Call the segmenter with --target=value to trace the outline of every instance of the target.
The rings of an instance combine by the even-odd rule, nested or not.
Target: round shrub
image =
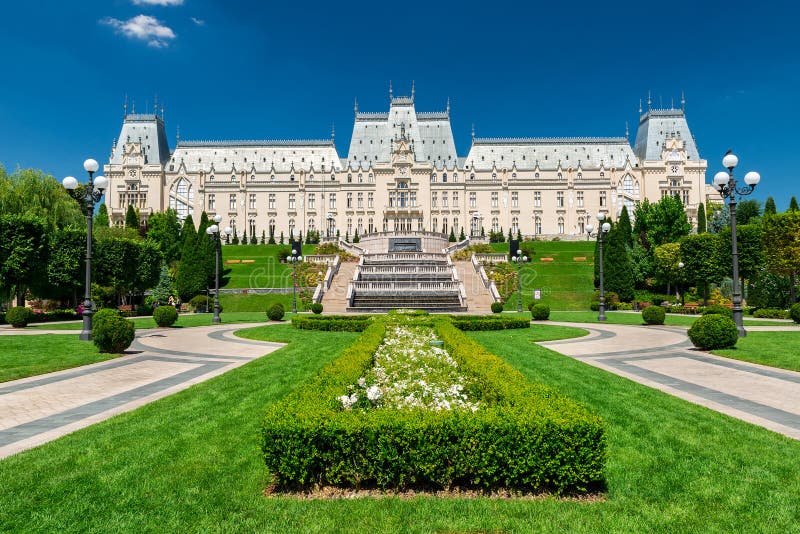
[[[665,311],[663,307],[659,306],[649,306],[642,310],[642,318],[646,324],[653,325],[663,325],[665,318]]]
[[[156,323],[160,327],[170,327],[178,320],[178,313],[174,306],[162,305],[155,309],[153,313],[153,317]]]
[[[33,317],[33,312],[26,307],[20,306],[9,309],[6,315],[6,322],[16,328],[24,328]]]
[[[714,315],[712,314],[722,315],[732,319],[733,317],[732,309],[722,305],[716,304],[707,306],[703,311],[701,315]]]
[[[732,319],[723,315],[715,314],[701,316],[691,327],[688,332],[689,338],[696,347],[706,350],[733,347],[736,343],[738,339],[738,331],[736,325]]]
[[[98,348],[100,352],[117,354],[122,352],[130,346],[134,338],[134,323],[118,315],[114,316],[109,315],[93,325],[92,336],[93,342]]]
[[[550,313],[550,308],[548,305],[539,303],[532,306],[531,309],[532,319],[537,320],[548,320]]]
[[[500,313],[504,310],[504,305],[500,302],[493,302],[491,305],[491,311],[494,313]]]
[[[120,311],[115,308],[102,308],[93,314],[93,319],[92,324],[93,330],[103,323],[106,319],[114,317],[121,317]]]
[[[279,303],[274,303],[268,307],[266,313],[269,319],[273,321],[279,321],[283,319],[285,312],[283,305]]]
[[[791,319],[796,323],[800,324],[800,303],[796,303],[790,308],[789,313]]]
[[[323,305],[320,303],[314,303],[310,306],[311,310],[314,314],[321,314],[323,310]]]

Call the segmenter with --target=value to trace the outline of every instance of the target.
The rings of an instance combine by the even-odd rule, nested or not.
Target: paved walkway
[[[800,440],[800,373],[716,356],[693,348],[687,337],[685,328],[604,324],[553,323],[583,328],[591,332],[587,337],[541,343],[539,344],[589,364],[689,401]],[[746,327],[750,331],[792,331],[800,333],[796,327]]]
[[[256,325],[237,324],[179,329],[154,329],[138,331],[135,341],[123,357],[77,368],[0,383],[0,459],[28,449],[174,393],[240,366],[283,346],[282,344],[253,341],[235,337],[232,331]],[[52,333],[77,335],[77,331],[26,331],[1,333],[4,334]]]

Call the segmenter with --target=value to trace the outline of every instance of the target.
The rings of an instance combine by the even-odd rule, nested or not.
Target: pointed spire
[[[178,124],[177,127],[176,140],[176,144],[177,146],[180,142],[180,127]]]
[[[448,96],[447,101],[446,108],[446,112],[449,116],[450,112],[450,99]]]
[[[626,140],[629,140],[629,128],[628,121],[626,121],[625,124],[625,136]]]
[[[641,115],[643,112],[642,100],[640,97],[639,102],[639,114]]]
[[[135,108],[135,99],[133,99],[132,104],[132,114],[134,114],[136,113]]]
[[[684,111],[685,111],[685,95],[683,89],[681,92],[681,110]]]
[[[355,98],[354,101],[354,113],[357,114],[358,112],[358,105],[357,98]]]
[[[648,111],[652,110],[651,109],[652,102],[651,97],[651,92],[652,91],[648,90],[648,98],[647,103],[648,107]]]
[[[335,123],[332,123],[331,132],[331,139],[334,143],[335,141]]]
[[[162,101],[161,110],[161,118],[163,122],[165,115],[165,107],[163,102]]]
[[[128,102],[128,96],[126,92],[123,106],[124,116],[125,117],[127,116]]]
[[[158,98],[157,93],[154,97],[154,113],[153,113],[156,117],[158,114]]]
[[[392,82],[390,79],[389,86],[389,93],[390,103],[393,97]]]
[[[471,131],[472,139],[473,143],[474,143],[475,137],[475,124],[473,121],[472,126],[472,133]]]
[[[415,82],[413,79],[412,81],[411,98],[413,104],[415,93]]]

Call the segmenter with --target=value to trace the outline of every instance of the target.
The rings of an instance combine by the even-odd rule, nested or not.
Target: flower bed
[[[606,450],[602,421],[580,405],[544,386],[529,384],[520,373],[460,332],[446,317],[398,318],[386,315],[373,321],[359,338],[317,376],[303,384],[266,412],[262,428],[262,448],[266,464],[279,488],[307,488],[318,484],[351,487],[407,488],[412,487],[435,488],[465,487],[578,492],[593,490],[602,481]],[[360,387],[366,394],[370,384],[369,373],[374,372],[375,355],[384,344],[385,332],[397,326],[431,328],[459,370],[465,402],[454,409],[427,409],[420,407],[390,408],[386,394],[372,396],[381,409],[355,403],[347,410],[340,399]],[[364,386],[355,386],[362,377]]]

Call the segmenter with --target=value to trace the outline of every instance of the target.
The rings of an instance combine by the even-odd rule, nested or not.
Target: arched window
[[[493,232],[498,232],[499,230],[499,221],[497,217],[493,217],[492,221],[492,225],[491,227]]]
[[[624,193],[629,194],[633,194],[633,181],[630,176],[631,175],[626,175],[623,180],[623,189]]]
[[[447,174],[446,172],[442,174],[442,182],[445,183],[447,182]]]
[[[516,235],[518,233],[519,229],[519,222],[518,217],[513,217],[512,220],[512,226],[511,228],[512,234]]]
[[[537,216],[535,218],[535,233],[538,235],[542,234],[542,224],[541,217]]]
[[[315,223],[313,218],[309,218],[308,223],[308,231],[314,231],[315,229]]]
[[[290,236],[294,236],[295,226],[295,220],[293,219],[289,219],[288,224],[289,234]]]
[[[183,220],[189,215],[194,215],[193,211],[194,193],[192,184],[185,178],[181,177],[173,184],[170,190],[169,206],[176,211],[179,219]]]
[[[558,220],[558,233],[560,234],[564,234],[564,219],[563,217],[559,217]]]
[[[268,224],[269,226],[269,233],[274,236],[276,228],[276,223],[275,219],[270,219]],[[254,221],[253,224],[255,224]]]

